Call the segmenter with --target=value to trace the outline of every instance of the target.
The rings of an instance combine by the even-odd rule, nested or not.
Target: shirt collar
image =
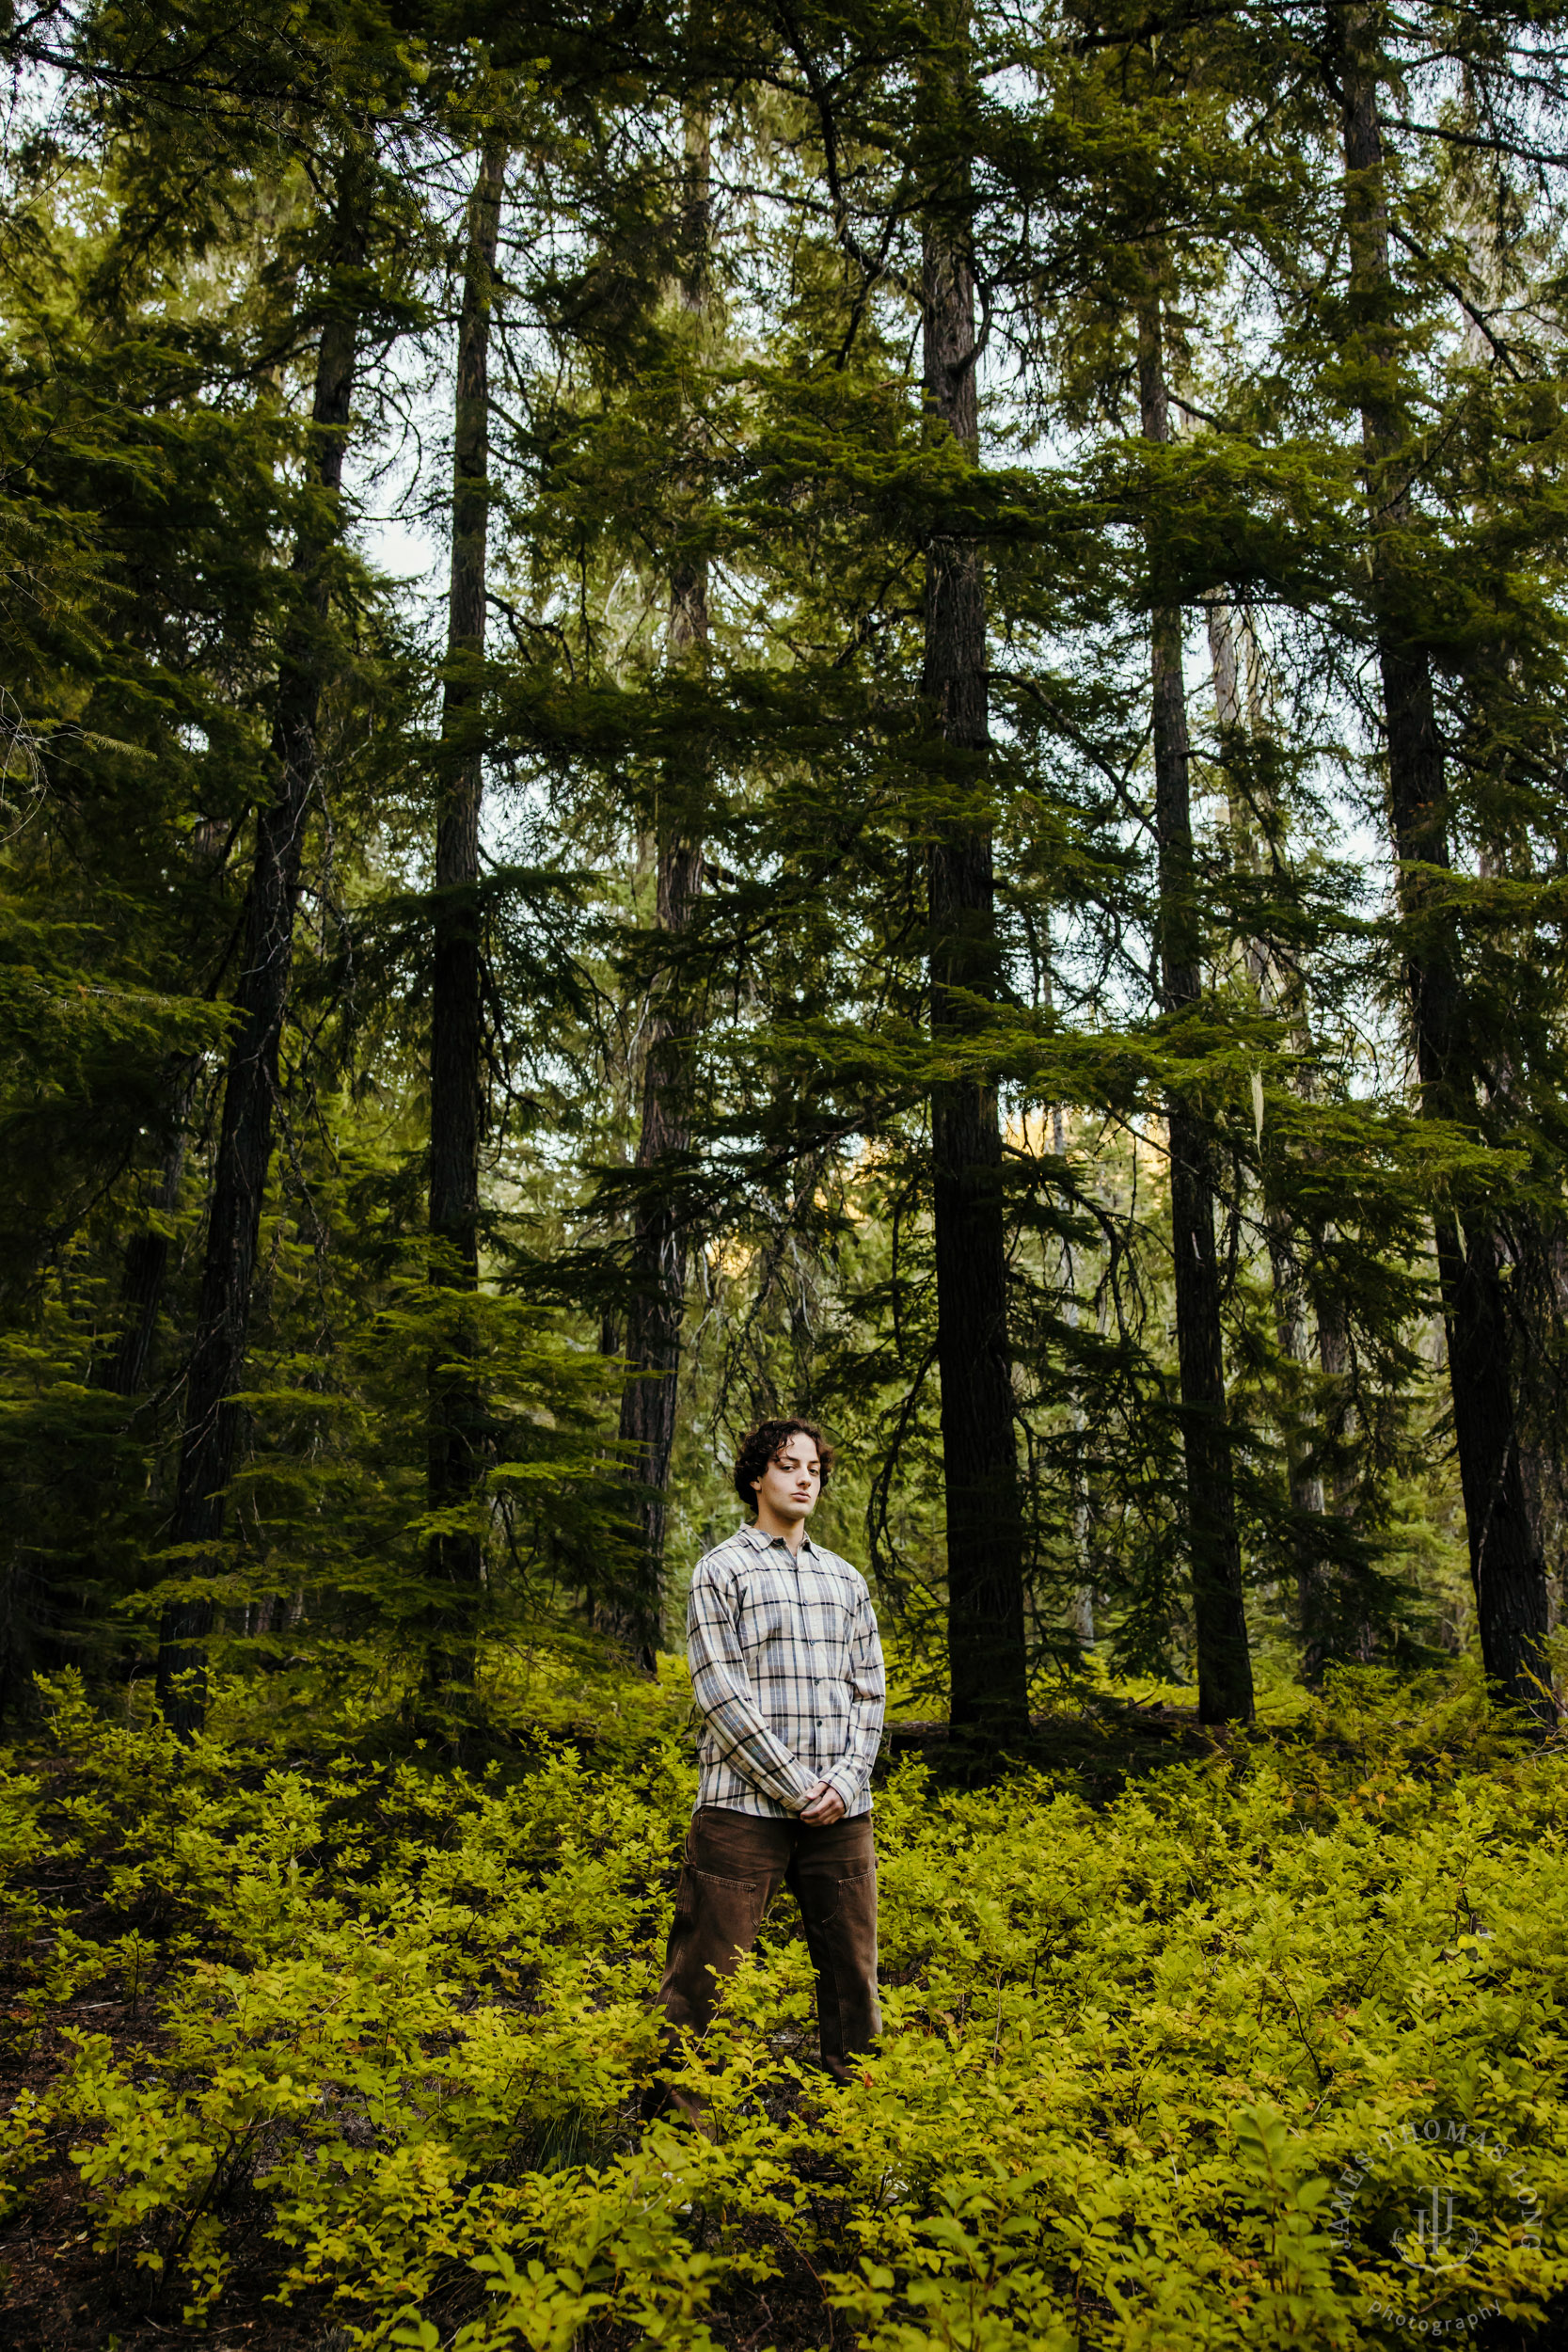
[[[768,1549],[783,1539],[767,1535],[753,1524],[743,1524],[737,1532],[740,1537],[752,1549],[759,1551]],[[816,1550],[808,1532],[803,1535],[800,1550],[802,1554],[809,1550],[815,1554]]]

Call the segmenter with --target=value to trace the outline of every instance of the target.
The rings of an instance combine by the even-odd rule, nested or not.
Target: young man
[[[742,1441],[734,1470],[736,1491],[756,1517],[698,1563],[688,1606],[688,1655],[695,1700],[702,1716],[701,1776],[657,2000],[671,2026],[704,2031],[716,2007],[718,1982],[752,1946],[781,1879],[797,1897],[815,1969],[823,2068],[840,2082],[851,2079],[850,2058],[880,2031],[877,1987],[877,1885],[868,1783],[884,1720],[885,1678],[877,1624],[864,1579],[843,1559],[812,1542],[805,1528],[833,1459],[816,1424],[793,1419],[767,1421]],[[656,2089],[644,2106],[657,2113],[665,2096]]]

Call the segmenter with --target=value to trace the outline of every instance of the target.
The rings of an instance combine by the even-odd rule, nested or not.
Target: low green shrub
[[[0,1853],[12,2036],[58,2056],[0,2123],[0,2192],[13,2215],[69,2171],[98,2258],[141,2276],[146,2310],[198,2329],[234,2291],[236,2246],[263,2234],[277,2301],[317,2300],[355,2345],[563,2352],[573,2344],[861,2344],[869,2352],[1145,2352],[1477,2339],[1490,2312],[1529,2328],[1568,2285],[1568,1890],[1563,1872],[1564,1755],[1511,1740],[1465,1676],[1415,1687],[1348,1676],[1298,1724],[1167,1768],[1101,1807],[1038,1771],[955,1793],[907,1762],[879,1794],[886,2037],[847,2091],[809,2072],[811,1974],[790,1914],[776,1918],[682,2075],[707,2101],[707,2133],[635,2125],[636,2094],[660,2063],[648,2011],[692,1778],[675,1700],[636,1699],[634,1735],[473,1774],[315,1745],[214,1737],[182,1750],[160,1730],[105,1723],[70,1677],[52,1686],[53,1750],[12,1759],[0,1786]]]

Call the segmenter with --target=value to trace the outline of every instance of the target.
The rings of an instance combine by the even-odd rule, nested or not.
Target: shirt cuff
[[[865,1789],[866,1775],[858,1761],[847,1759],[822,1775],[823,1780],[839,1793],[847,1815]]]
[[[798,1759],[792,1759],[799,1781],[792,1785],[783,1773],[771,1770],[764,1775],[753,1769],[748,1771],[738,1752],[730,1760],[762,1793],[784,1805],[786,1811],[797,1815],[810,1801],[810,1791],[814,1784]]]

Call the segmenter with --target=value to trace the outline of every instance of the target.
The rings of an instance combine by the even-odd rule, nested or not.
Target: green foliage
[[[365,2345],[615,2347],[843,2340],[873,2352],[1402,2341],[1484,2304],[1532,2325],[1565,2289],[1560,1751],[1524,1755],[1468,1674],[1296,1689],[1301,1568],[1325,1563],[1352,1600],[1337,1645],[1402,1670],[1473,1645],[1466,1533],[1447,1410],[1435,1214],[1492,1237],[1536,1539],[1560,1581],[1565,1380],[1562,112],[1552,11],[1380,19],[1392,281],[1375,319],[1347,278],[1343,131],[1329,21],[1245,8],[1164,24],[1072,5],[708,11],[98,5],[0,26],[22,83],[8,120],[0,221],[0,1713],[50,1715],[0,1781],[0,1889],[12,1996],[1,2030],[30,2076],[0,2123],[0,2196],[28,2219],[64,2198],[84,2222],[97,2276],[161,2327],[217,2325],[255,2269],[267,2294]],[[1174,1092],[1212,1144],[1243,1549],[1272,1728],[1096,1808],[1042,1772],[958,1796],[911,1764],[880,1795],[888,2036],[843,2096],[807,2066],[810,1970],[786,1916],[738,1977],[684,2076],[712,2128],[700,2137],[631,2121],[660,2059],[647,2012],[690,1778],[678,1665],[632,1684],[599,1641],[628,1552],[617,1432],[634,1232],[649,1203],[673,1208],[689,1274],[670,1513],[667,1635],[693,1557],[733,1523],[729,1440],[759,1412],[809,1408],[844,1452],[818,1524],[879,1596],[901,1708],[940,1712],[946,1600],[929,1103],[952,1079],[997,1089],[1036,1695],[1191,1665],[1165,1107]],[[319,520],[309,406],[325,316],[361,320],[343,526],[309,635],[321,723],[254,1296],[222,1538],[170,1548],[185,1379],[216,1163],[223,1058],[281,676]],[[491,364],[489,631],[459,745],[482,759],[485,1126],[479,1289],[431,1260],[424,1198],[443,594],[387,577],[387,516],[439,516],[448,500],[459,228],[480,138],[506,134]],[[1414,421],[1401,463],[1401,624],[1431,669],[1454,864],[1401,901],[1384,839],[1386,708],[1361,412],[1370,399]],[[1163,1012],[1149,607],[1184,612],[1201,1002]],[[971,824],[996,882],[1001,977],[962,1034],[933,1043],[927,851]],[[934,540],[974,547],[982,568],[990,749],[956,761],[924,686],[926,569]],[[980,455],[932,431],[918,360],[924,237],[933,222],[974,247]],[[170,1601],[213,1611],[208,1733],[182,1748],[148,1720],[155,1621]],[[651,1007],[689,1012],[689,1143],[654,1172],[636,1165]],[[434,1536],[477,1535],[473,1686],[432,1689]],[[1425,1102],[1405,1053],[1411,958],[1456,974],[1451,1117]],[[434,1509],[432,1401],[472,1391],[482,1465],[462,1502]],[[1459,2272],[1421,2274],[1407,2232],[1418,2193],[1450,2188],[1477,2233]],[[1153,290],[1181,431],[1141,433],[1134,316]],[[673,827],[700,847],[702,886],[674,937],[654,867]],[[702,655],[672,658],[671,581],[702,569]],[[366,249],[345,268],[331,190],[352,159]],[[1245,741],[1222,706],[1220,638],[1245,677]],[[705,145],[712,205],[694,239],[692,154]]]
[[[1519,1749],[1465,1673],[1404,1687],[1369,1672],[1341,1677],[1297,1724],[1158,1773],[1099,1811],[1043,1773],[958,1795],[905,1764],[879,1797],[885,2038],[847,2091],[809,2073],[811,1973],[791,1913],[777,1916],[677,2078],[707,2102],[705,2133],[631,2122],[635,2094],[661,2063],[648,2010],[691,1773],[673,1709],[641,1686],[581,1683],[555,1669],[546,1684],[581,1714],[635,1700],[623,1735],[581,1751],[546,1740],[530,1767],[433,1773],[419,1756],[370,1762],[356,1740],[278,1743],[220,1702],[233,1729],[192,1743],[97,1716],[70,1677],[51,1689],[52,1750],[15,1758],[0,1793],[12,2008],[60,2057],[7,2122],[4,2193],[20,2207],[67,2174],[96,2251],[164,2322],[197,2327],[225,2311],[237,2240],[264,2228],[273,2296],[324,2296],[352,2343],[484,2352],[631,2338],[704,2352],[785,2291],[805,2308],[788,2341],[827,2342],[832,2312],[870,2352],[1380,2344],[1402,2339],[1379,2310],[1447,2320],[1486,2305],[1528,2325],[1568,2283],[1568,2135],[1558,2088],[1568,2051],[1561,1754]],[[1461,2267],[1425,2275],[1403,2257],[1412,2213],[1440,2176],[1470,2233]],[[516,1724],[538,1743],[548,1723],[515,1691]]]

